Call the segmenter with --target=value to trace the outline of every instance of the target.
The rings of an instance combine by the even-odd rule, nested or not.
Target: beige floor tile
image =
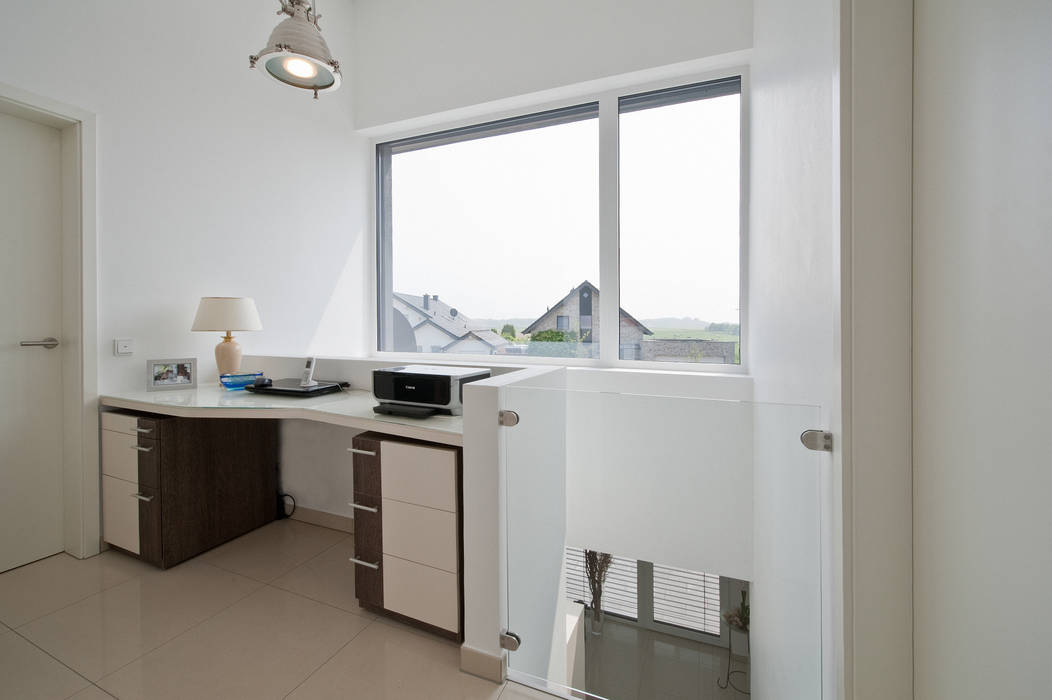
[[[88,686],[88,682],[13,632],[0,632],[0,697],[22,700],[49,699],[61,700]]]
[[[513,682],[508,682],[500,695],[500,700],[552,700],[553,695]]]
[[[113,696],[101,690],[97,686],[91,685],[71,697],[68,700],[114,700]]]
[[[273,581],[272,585],[342,609],[372,618],[376,617],[359,606],[355,596],[354,579],[354,565],[348,560],[354,553],[353,537],[349,537]]]
[[[426,698],[430,700],[496,700],[500,694],[500,685],[459,671],[459,647],[454,643],[380,619],[373,623],[290,695],[290,700],[310,700],[320,698],[363,698],[391,700]]]
[[[199,698],[250,699],[282,698],[370,623],[366,619],[279,589],[264,587],[236,604],[100,681],[102,688],[123,700],[179,698]]]
[[[20,633],[92,682],[116,670],[245,597],[264,584],[200,562],[191,561],[166,571],[154,570],[89,597],[19,628]]]
[[[110,549],[98,556],[80,560],[63,553],[0,574],[0,619],[9,627],[14,628],[153,569],[132,557]]]
[[[334,544],[350,537],[347,533],[292,520],[284,519],[265,526],[201,555],[206,562],[260,581],[269,582],[316,556]]]

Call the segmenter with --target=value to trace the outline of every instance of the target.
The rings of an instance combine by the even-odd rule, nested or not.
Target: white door
[[[61,349],[38,346],[22,347],[20,341],[38,341],[50,337],[60,340],[62,288],[61,269],[61,137],[57,129],[0,113],[0,354],[0,572],[62,551],[62,458]]]

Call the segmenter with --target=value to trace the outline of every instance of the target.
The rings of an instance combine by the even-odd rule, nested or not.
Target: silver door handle
[[[136,445],[132,445],[131,448],[141,452],[150,452],[152,451],[153,447],[144,447]]]
[[[19,346],[26,347],[43,347],[46,349],[53,349],[59,345],[59,341],[53,337],[47,337],[38,341],[21,341]]]
[[[140,493],[136,493],[131,495],[132,497],[144,502],[149,502],[153,500],[153,496],[145,496]]]
[[[376,452],[364,450],[351,447],[353,448],[347,448],[347,451],[352,453],[357,454],[374,457],[376,456]]]
[[[362,505],[352,502],[347,504],[353,508],[365,511],[372,513],[377,513],[379,508]]]
[[[139,427],[135,428],[136,432],[147,434],[152,433],[153,429],[137,428]]]
[[[353,557],[348,560],[357,565],[361,565],[374,570],[378,570],[380,566],[379,563],[373,563],[367,562]]]

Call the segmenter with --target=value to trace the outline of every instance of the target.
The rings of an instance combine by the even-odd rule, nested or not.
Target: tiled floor
[[[353,541],[344,533],[286,520],[271,524],[168,571],[161,571],[113,550],[80,562],[63,553],[0,575],[0,699],[201,698],[301,699],[326,698],[469,700],[530,700],[550,697],[512,684],[505,687],[459,672],[459,650],[455,644],[370,614],[358,607],[353,592],[353,571],[347,564]]]

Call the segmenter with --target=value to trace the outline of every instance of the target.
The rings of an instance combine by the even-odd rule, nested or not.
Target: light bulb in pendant
[[[303,59],[296,57],[290,57],[283,62],[284,68],[292,75],[301,78],[314,78],[317,74],[317,68],[311,63]]]

